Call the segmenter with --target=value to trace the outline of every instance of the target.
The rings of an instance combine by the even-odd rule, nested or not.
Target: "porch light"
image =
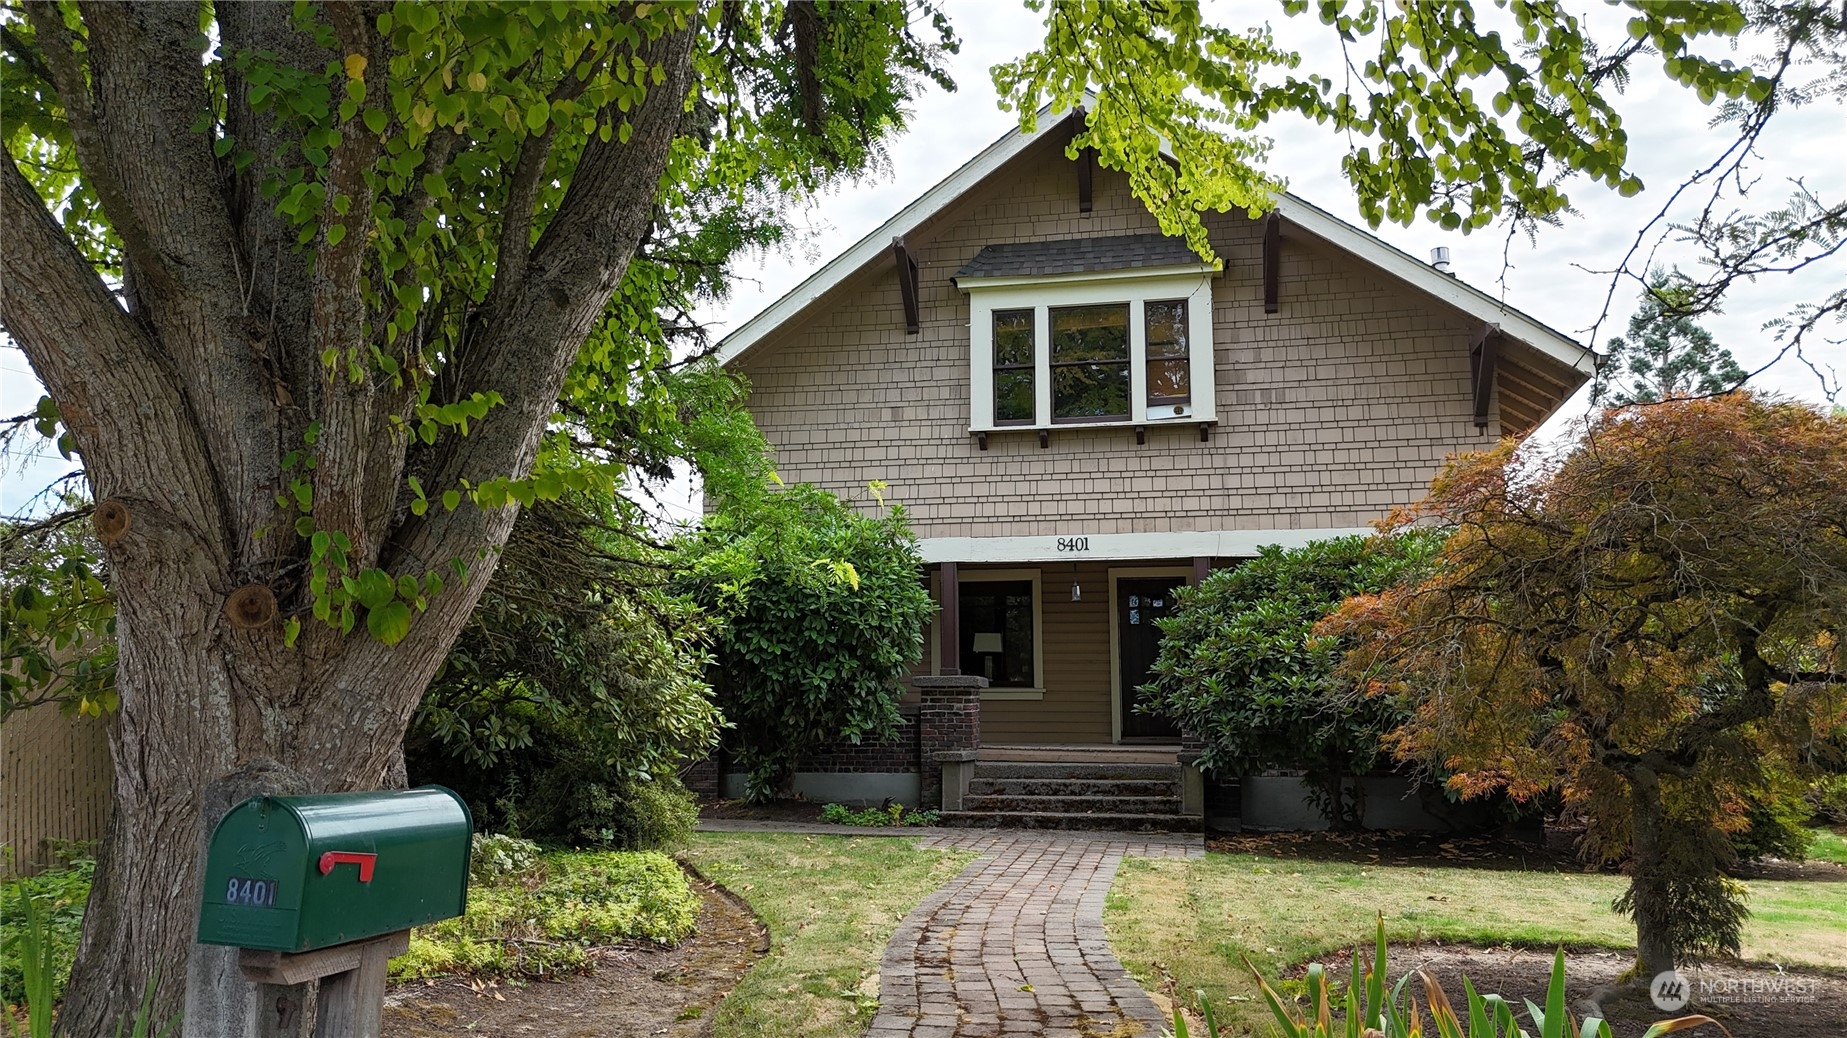
[[[1081,585],[1075,581],[1071,587],[1071,601],[1076,602],[1081,601]]]

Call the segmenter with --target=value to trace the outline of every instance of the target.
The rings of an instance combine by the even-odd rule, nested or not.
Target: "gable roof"
[[[950,280],[1044,276],[1099,271],[1200,265],[1203,261],[1181,238],[1155,234],[1148,234],[991,244],[984,247]]]
[[[720,341],[716,356],[721,364],[728,364],[874,260],[890,251],[892,242],[942,211],[1041,139],[1065,126],[1063,118],[1053,118],[1048,106],[1039,112],[1038,129],[1028,134],[1015,127],[848,249]],[[1498,325],[1503,334],[1527,344],[1553,360],[1588,377],[1595,374],[1595,353],[1566,335],[1461,280],[1439,270],[1371,234],[1287,192],[1276,196],[1275,212],[1290,225],[1359,258],[1487,324]],[[1185,254],[1179,262],[1199,262],[1180,240],[1157,235],[1136,236],[1177,242]],[[968,266],[973,266],[992,250],[1009,246],[987,246]],[[1045,242],[1045,246],[1066,246],[1069,242]],[[1162,153],[1172,156],[1163,141]]]

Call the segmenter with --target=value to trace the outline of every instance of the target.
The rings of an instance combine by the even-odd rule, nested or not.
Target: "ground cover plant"
[[[692,934],[701,901],[674,860],[660,852],[554,851],[535,855],[501,840],[478,845],[477,863],[472,875],[466,915],[413,930],[409,952],[391,961],[391,977],[400,980],[459,974],[481,977],[543,977],[589,969],[596,949],[632,940],[671,946]],[[490,846],[492,863],[483,868],[480,846]]]
[[[1126,859],[1106,903],[1105,919],[1112,948],[1143,984],[1154,991],[1170,984],[1181,993],[1203,990],[1235,1033],[1267,1033],[1269,1016],[1244,956],[1266,977],[1280,976],[1292,966],[1347,946],[1382,914],[1388,940],[1504,947],[1632,950],[1634,928],[1608,908],[1627,880],[1614,874],[1421,863],[1385,864],[1212,853],[1197,861]],[[1749,960],[1834,969],[1847,968],[1847,929],[1840,925],[1841,882],[1750,880],[1743,885],[1753,911],[1742,932],[1743,955]]]
[[[95,869],[93,860],[83,856],[62,867],[48,869],[0,887],[0,1004],[14,1005],[26,1002],[26,957],[49,950],[45,986],[54,1001],[62,995],[75,954],[84,911]],[[27,919],[19,900],[22,895],[31,899],[42,940],[37,948],[28,948]]]
[[[974,855],[970,853],[919,849],[910,839],[893,837],[696,833],[684,855],[701,873],[746,900],[770,931],[771,952],[751,969],[715,1014],[712,1033],[777,1038],[855,1038],[863,1034],[877,1004],[876,975],[883,950],[900,921],[925,897],[953,877]]]
[[[940,817],[939,812],[930,810],[906,809],[903,804],[894,802],[881,807],[856,810],[837,803],[830,803],[823,806],[820,816],[821,821],[827,823],[869,827],[892,826],[925,826],[934,825]]]

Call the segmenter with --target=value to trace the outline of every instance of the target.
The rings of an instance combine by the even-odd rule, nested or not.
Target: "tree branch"
[[[200,521],[204,528],[195,532],[203,550],[212,551],[220,542],[214,534],[219,516],[215,483],[191,417],[161,355],[142,328],[122,310],[81,253],[73,245],[10,157],[0,169],[0,224],[8,228],[8,246],[0,252],[0,318],[60,408],[61,417],[76,439],[95,496],[160,499],[167,511]]]

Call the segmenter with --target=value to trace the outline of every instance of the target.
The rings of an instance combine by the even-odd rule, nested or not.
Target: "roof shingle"
[[[952,280],[1006,277],[1048,276],[1073,273],[1198,264],[1202,261],[1187,245],[1183,238],[1152,234],[1142,234],[986,245],[953,276]]]

